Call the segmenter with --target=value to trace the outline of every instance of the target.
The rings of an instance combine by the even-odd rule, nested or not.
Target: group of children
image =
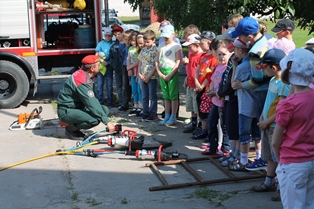
[[[189,46],[189,52],[186,83],[187,91],[186,111],[191,112],[192,119],[191,123],[185,127],[184,133],[193,133],[192,139],[199,139],[203,138],[209,143],[202,155],[220,155],[219,162],[232,171],[247,171],[266,169],[267,173],[265,180],[261,185],[252,187],[252,191],[260,192],[271,191],[277,191],[271,200],[277,201],[281,199],[285,208],[308,208],[313,207],[314,168],[313,163],[314,154],[313,149],[313,143],[309,145],[314,136],[312,115],[314,111],[314,107],[308,107],[314,91],[312,90],[314,78],[314,61],[313,47],[309,46],[305,49],[295,49],[292,34],[295,27],[294,22],[288,19],[279,20],[272,30],[277,35],[278,41],[266,34],[266,27],[251,17],[242,18],[238,15],[229,17],[228,28],[224,28],[222,34],[213,39],[207,38],[210,50],[203,47],[203,54],[197,61],[197,55],[202,53],[194,48],[204,46],[199,40],[203,40],[206,30],[201,34],[193,34],[188,36],[183,46]],[[216,59],[217,63],[207,67],[211,69],[206,70],[210,76],[202,76],[207,82],[199,82],[199,71],[204,59],[203,55],[210,53],[214,55],[206,61]],[[201,104],[204,100],[208,102],[210,109],[207,118],[207,126],[202,126],[201,132],[197,132],[197,120],[196,113],[200,120],[204,121],[203,114],[207,112],[203,109]],[[253,163],[249,163],[248,157],[251,141],[255,142],[256,159]],[[277,174],[279,184],[275,187],[275,178]],[[196,81],[192,84],[187,81],[192,79]],[[196,102],[196,107],[189,107]],[[194,97],[189,95],[194,91]],[[209,99],[203,97],[204,93]]]
[[[158,77],[163,94],[165,110],[165,116],[163,120],[158,123],[161,125],[174,125],[176,122],[176,115],[178,107],[179,83],[178,71],[182,56],[181,45],[175,42],[174,27],[168,22],[160,27],[163,42],[156,46],[155,43],[156,38],[154,31],[148,30],[143,33],[135,31],[124,31],[122,27],[116,25],[111,28],[106,28],[104,32],[104,38],[96,47],[96,54],[102,58],[101,63],[102,69],[97,77],[97,88],[96,93],[100,103],[104,103],[104,99],[103,88],[105,83],[107,94],[107,106],[114,107],[113,94],[113,72],[115,73],[114,77],[118,95],[118,107],[120,111],[125,111],[129,109],[129,104],[131,97],[133,100],[133,108],[129,113],[141,116],[142,120],[149,121],[154,121],[158,119],[157,114],[157,87]],[[112,34],[116,39],[115,43],[112,40]]]
[[[155,44],[155,33],[150,29],[141,34],[137,32],[123,33],[121,26],[116,26],[110,31],[105,30],[105,39],[96,48],[97,55],[103,56],[102,60],[106,73],[99,72],[97,93],[99,101],[103,103],[102,85],[105,78],[108,98],[107,105],[113,105],[112,94],[113,71],[115,72],[116,82],[119,99],[119,110],[127,110],[130,97],[129,82],[131,82],[134,109],[130,113],[141,113],[142,120],[153,121],[157,119],[157,86],[158,78],[164,101],[165,115],[158,125],[172,126],[176,124],[176,115],[178,107],[179,87],[178,71],[181,64],[185,64],[187,74],[183,85],[186,90],[186,111],[191,113],[191,123],[185,126],[183,132],[192,134],[192,139],[204,139],[207,143],[204,147],[203,155],[218,155],[220,163],[232,171],[247,171],[267,169],[265,181],[260,185],[251,188],[256,192],[277,191],[273,200],[280,200],[279,193],[286,209],[290,205],[297,205],[292,208],[310,208],[314,194],[307,185],[314,187],[314,172],[313,163],[314,155],[312,139],[314,134],[313,123],[314,108],[310,106],[314,92],[311,88],[314,81],[314,63],[313,46],[306,49],[295,49],[292,34],[295,27],[294,22],[288,19],[279,20],[272,30],[277,35],[278,40],[267,33],[266,25],[250,17],[243,18],[239,13],[229,17],[222,29],[222,34],[217,36],[211,31],[200,32],[196,25],[189,25],[184,32],[186,41],[182,46],[188,47],[188,56],[183,58],[181,45],[175,37],[174,27],[168,22],[161,22],[161,40],[157,48]],[[256,160],[249,164],[249,151],[251,141],[255,141]],[[111,42],[111,31],[115,35],[117,42]],[[275,178],[277,174],[280,183],[275,188]],[[303,170],[300,174],[296,169]]]

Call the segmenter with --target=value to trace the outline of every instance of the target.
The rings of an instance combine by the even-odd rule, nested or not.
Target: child
[[[194,82],[195,80],[195,91],[197,95],[196,98],[198,109],[198,116],[201,121],[202,126],[200,131],[193,133],[192,139],[205,139],[208,135],[207,119],[208,115],[211,105],[211,99],[206,95],[206,91],[208,91],[211,80],[210,79],[219,61],[214,57],[210,48],[210,42],[217,36],[213,32],[209,31],[203,31],[201,35],[200,46],[204,52],[200,59],[199,63],[195,71]]]
[[[139,81],[142,91],[142,96],[143,108],[142,119],[146,121],[153,121],[157,119],[157,75],[155,66],[154,66],[157,53],[158,50],[155,44],[155,34],[152,30],[148,30],[143,34],[144,43],[145,47],[141,51],[138,58],[139,62],[139,71],[138,73]]]
[[[243,16],[241,14],[237,13],[238,14],[234,14],[229,16],[227,22],[228,20],[228,28],[232,27],[236,27],[239,22],[239,21],[243,19]]]
[[[179,85],[178,70],[180,63],[182,50],[181,52],[181,46],[173,41],[174,35],[174,26],[170,25],[165,26],[161,35],[165,41],[165,45],[159,46],[155,64],[156,69],[160,78],[160,84],[162,91],[164,100],[165,108],[165,116],[163,120],[158,124],[162,125],[173,126],[176,122],[176,115],[178,107],[178,99],[179,95],[178,86]]]
[[[269,81],[272,77],[267,76],[264,70],[259,70],[255,67],[260,61],[264,54],[267,50],[268,43],[267,38],[260,33],[259,28],[259,24],[254,18],[250,17],[245,17],[238,23],[237,27],[232,30],[228,33],[230,37],[234,38],[239,37],[243,42],[252,44],[249,54],[249,59],[251,74],[250,79],[246,80],[243,82],[236,80],[232,82],[232,87],[235,89],[242,89],[253,90],[253,95],[254,103],[256,111],[256,116],[253,118],[259,118],[262,112],[266,97],[267,94]],[[259,165],[263,166],[267,163],[261,159],[261,147],[260,136],[255,138],[256,154],[256,158],[259,159],[260,164]],[[245,160],[241,161],[245,163]]]
[[[278,40],[274,43],[273,48],[275,48],[280,49],[284,51],[287,56],[291,50],[292,51],[296,47],[292,36],[293,30],[295,29],[295,25],[293,21],[289,19],[281,19],[283,20],[279,20],[274,27],[274,28],[271,29],[272,32],[276,33],[277,36],[279,40]]]
[[[314,61],[314,54],[308,50],[302,48],[291,51],[287,57],[283,58],[280,62],[280,66],[283,71],[281,78],[284,83],[290,83],[295,90],[294,94],[279,102],[276,109],[276,125],[272,139],[272,145],[275,156],[278,162],[276,171],[280,186],[280,190],[281,200],[284,208],[314,208],[314,170],[313,166],[314,162],[314,145],[313,141],[314,135],[314,122],[313,118],[314,112],[314,91],[308,85],[314,82],[314,69],[313,65]]]
[[[248,153],[249,153],[251,137],[254,139],[260,139],[260,133],[258,130],[256,114],[256,109],[254,103],[253,94],[254,94],[252,89],[237,89],[238,105],[238,114],[239,135],[240,151],[240,162],[235,161],[229,165],[228,169],[234,171],[246,171],[245,166],[248,162]],[[234,42],[234,51],[235,55],[233,59],[233,66],[232,87],[234,80],[238,80],[242,82],[249,80],[251,76],[250,67],[249,56],[250,44],[238,38]]]
[[[271,140],[275,125],[276,125],[275,121],[276,115],[275,111],[277,105],[280,100],[285,98],[288,96],[290,85],[284,84],[281,80],[281,69],[279,65],[281,59],[285,57],[285,53],[281,50],[275,48],[269,50],[266,52],[258,66],[260,69],[264,69],[268,76],[273,76],[270,82],[268,91],[264,106],[263,112],[259,120],[258,126],[259,126],[261,130],[262,146],[262,156],[263,160],[267,161],[267,172],[266,177],[264,182],[259,186],[252,187],[252,191],[260,192],[271,191],[274,187],[274,182],[275,172],[277,165],[277,161],[272,150],[271,144]],[[261,170],[261,167],[258,167],[255,162],[251,164],[246,166],[246,170],[252,171],[257,170]]]
[[[231,147],[232,151],[229,155],[219,158],[219,160],[222,166],[227,167],[229,164],[229,162],[233,162],[239,158],[240,150],[239,138],[238,117],[238,101],[235,90],[231,86],[233,70],[233,64],[232,60],[235,56],[234,51],[234,38],[232,38],[227,34],[234,28],[230,26],[222,35],[218,35],[216,38],[223,41],[227,47],[230,53],[232,53],[228,61],[227,67],[225,71],[222,76],[222,79],[219,85],[219,89],[217,93],[218,97],[224,100],[224,116],[227,134],[231,143]]]
[[[142,35],[140,35],[136,32],[132,32],[130,36],[129,37],[129,41],[131,45],[129,48],[128,52],[127,65],[128,76],[130,77],[132,90],[133,100],[133,109],[128,113],[131,114],[136,114],[137,112],[141,112],[142,108],[142,104],[141,99],[142,101],[142,96],[139,83],[137,82],[138,66],[138,56],[141,49],[139,48],[137,43],[139,39],[142,43],[143,41]],[[140,45],[143,46],[143,44]]]
[[[225,155],[229,154],[230,145],[228,138],[226,134],[226,130],[224,122],[223,112],[224,102],[217,97],[217,93],[220,83],[222,79],[222,75],[226,69],[228,61],[231,55],[223,41],[217,39],[211,43],[211,47],[215,52],[217,56],[219,63],[216,67],[215,71],[212,76],[209,90],[207,93],[208,96],[212,98],[212,106],[210,110],[209,115],[207,119],[209,134],[209,148],[207,148],[201,153],[204,155],[221,155],[217,153],[219,141],[218,136],[218,131],[222,132],[221,138],[222,144],[222,148]],[[218,120],[220,123],[219,129],[217,131]]]
[[[204,54],[202,49],[200,46],[200,41],[201,37],[197,34],[193,34],[187,37],[185,44],[183,42],[182,46],[188,46],[189,56],[189,61],[186,66],[186,73],[187,75],[184,81],[183,87],[186,88],[186,110],[187,112],[191,112],[192,124],[195,128],[197,124],[196,121],[197,121],[198,107],[196,99],[195,78],[195,71],[202,55]],[[183,133],[187,133],[186,128]]]
[[[123,60],[124,62],[126,43],[125,45],[124,40],[123,33],[124,31],[122,27],[118,25],[117,25],[113,27],[112,32],[115,37],[116,37],[116,41],[112,46],[110,50],[110,65],[112,66],[113,70],[115,73],[115,78],[117,91],[119,99],[118,104],[120,108],[123,103],[123,98],[125,95],[124,93],[126,89],[124,85],[123,84],[123,80],[125,83],[125,79],[122,79],[126,76],[127,78],[127,72],[123,65]]]
[[[103,71],[101,69],[97,76],[97,87],[96,91],[98,100],[102,105],[104,102],[104,95],[103,93],[104,81],[106,81],[107,99],[107,106],[109,107],[113,107],[113,72],[112,68],[108,63],[109,58],[110,60],[110,50],[111,46],[115,43],[112,40],[112,29],[110,28],[105,28],[104,33],[104,39],[97,44],[95,51],[96,51],[96,55],[100,56],[102,59],[102,63],[101,63]]]

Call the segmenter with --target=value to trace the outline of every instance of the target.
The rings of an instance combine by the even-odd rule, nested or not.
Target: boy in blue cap
[[[264,182],[259,186],[252,187],[252,191],[260,192],[271,191],[275,188],[274,183],[275,172],[277,165],[277,160],[271,147],[272,143],[272,136],[276,125],[275,121],[276,117],[276,108],[279,101],[287,97],[290,89],[290,85],[283,83],[281,79],[281,69],[279,64],[281,60],[285,57],[285,52],[279,49],[274,48],[267,51],[261,61],[256,67],[260,69],[264,69],[265,73],[269,76],[273,76],[270,81],[267,96],[266,98],[262,115],[260,117],[258,125],[262,131],[262,154],[263,160],[267,161],[267,172],[266,177]],[[260,167],[254,164],[249,164],[251,165],[246,166],[246,170],[252,171],[256,170],[260,170]]]
[[[259,70],[255,67],[260,61],[264,55],[267,50],[268,43],[267,39],[264,35],[260,33],[259,29],[259,25],[258,21],[251,17],[245,17],[240,21],[236,27],[228,33],[231,38],[239,37],[243,41],[246,43],[250,43],[252,46],[249,52],[249,58],[251,74],[251,79],[243,82],[239,81],[233,81],[231,86],[235,89],[239,89],[243,88],[248,89],[254,89],[254,93],[253,98],[255,104],[256,112],[256,118],[259,118],[262,112],[268,88],[269,81],[271,77],[267,76],[264,70]],[[259,166],[264,167],[266,162],[262,160],[261,155],[261,148],[260,137],[252,139],[256,142],[256,159],[260,159],[253,162]]]

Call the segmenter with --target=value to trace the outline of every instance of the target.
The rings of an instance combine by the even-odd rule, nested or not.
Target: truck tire
[[[24,101],[28,94],[29,90],[29,82],[28,78],[26,74],[20,66],[12,62],[8,61],[0,60],[0,109],[5,109],[14,108],[18,106]]]

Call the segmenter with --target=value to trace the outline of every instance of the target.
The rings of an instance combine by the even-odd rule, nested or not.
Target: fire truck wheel
[[[8,61],[1,60],[0,63],[0,109],[3,109],[14,108],[18,106],[24,101],[28,94],[29,90],[29,82],[28,78],[26,74],[20,66],[12,62]]]

